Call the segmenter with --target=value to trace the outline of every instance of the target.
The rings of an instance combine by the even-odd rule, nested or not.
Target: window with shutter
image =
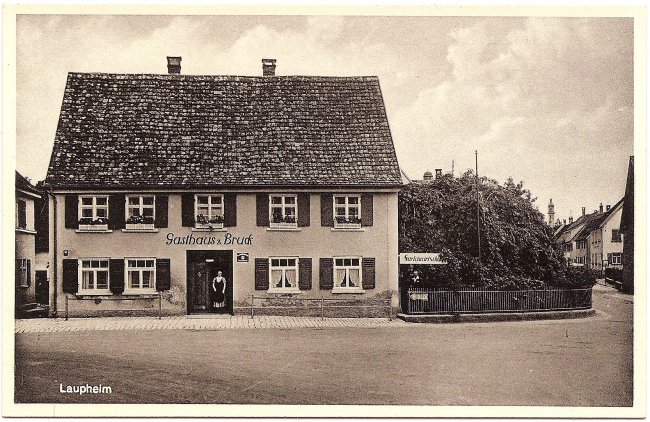
[[[26,207],[26,201],[22,200],[16,200],[16,228],[23,228],[23,229],[27,228]]]
[[[333,261],[334,263],[333,272],[334,278],[333,293],[358,292],[362,290],[363,275],[362,272],[362,261],[361,257],[334,257]]]
[[[363,277],[362,284],[363,289],[375,289],[375,258],[368,258],[364,257],[362,260]]]
[[[78,293],[85,295],[93,295],[110,294],[109,273],[109,258],[83,258],[78,260]]]
[[[299,282],[298,259],[297,257],[271,257],[269,260],[269,292],[286,293],[294,293],[299,291]]]
[[[67,293],[77,293],[79,284],[78,273],[78,259],[63,259],[62,265],[63,275],[63,291]]]
[[[127,195],[126,198],[125,221],[125,226],[127,230],[147,231],[153,231],[155,228],[156,212],[157,208],[155,203],[156,201],[156,196],[152,195]]]
[[[269,194],[256,194],[256,220],[257,226],[264,227],[269,227]]]
[[[311,290],[312,286],[312,258],[299,258],[299,290]]]
[[[156,259],[156,291],[165,291],[171,289],[171,278],[170,263],[170,259]]]
[[[168,195],[155,195],[155,217],[154,224],[156,228],[168,228]]]
[[[196,194],[194,197],[194,227],[201,229],[220,229],[224,227],[225,219],[225,212],[224,195],[220,194]]]
[[[233,193],[228,193],[224,195],[224,227],[235,227],[237,224],[237,195]]]
[[[24,288],[28,288],[31,283],[31,260],[22,258],[20,259],[16,259],[16,283],[18,287]]]
[[[156,271],[157,267],[155,258],[125,258],[125,278],[124,293],[125,295],[138,294],[150,294],[155,292],[156,288]]]
[[[321,226],[326,227],[334,227],[333,210],[333,194],[321,194]]]
[[[330,290],[334,287],[333,274],[333,258],[320,258],[319,267],[319,286],[321,290]]]
[[[268,258],[255,258],[255,290],[268,290],[269,286],[269,273],[268,271],[269,267],[269,263]]]
[[[335,228],[342,229],[356,229],[361,228],[362,224],[361,211],[361,195],[334,195],[333,200],[333,223]]]
[[[269,227],[272,229],[294,229],[298,227],[299,210],[298,209],[298,195],[290,195],[272,194],[268,196],[269,206]]]
[[[78,214],[79,218],[78,223],[78,229],[84,231],[100,231],[98,232],[108,231],[109,213],[109,199],[108,195],[80,195],[78,198]]]
[[[362,226],[373,226],[374,220],[374,202],[373,204],[374,199],[372,194],[361,194],[361,218]]]

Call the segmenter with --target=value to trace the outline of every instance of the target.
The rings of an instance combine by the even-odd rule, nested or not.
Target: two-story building
[[[622,258],[623,244],[622,235],[619,229],[623,204],[623,198],[612,207],[608,205],[606,210],[598,219],[594,221],[592,227],[589,227],[587,242],[589,246],[589,267],[596,270],[602,271],[607,267],[622,268]]]
[[[378,77],[275,76],[275,60],[263,60],[263,77],[180,75],[180,58],[169,57],[169,75],[69,73],[45,186],[50,194],[50,260],[52,264],[51,302],[53,315],[62,313],[66,297],[92,299],[70,302],[71,315],[136,314],[158,306],[150,298],[162,292],[164,314],[180,314],[245,312],[253,294],[268,297],[391,299],[397,307],[398,263],[398,191],[402,184]]]

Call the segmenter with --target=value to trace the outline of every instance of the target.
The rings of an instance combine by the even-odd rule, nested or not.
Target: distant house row
[[[563,224],[557,221],[554,234],[556,242],[562,249],[565,257],[570,264],[577,266],[583,266],[603,272],[608,268],[622,270],[619,275],[623,290],[632,294],[634,283],[634,156],[629,159],[625,196],[613,206],[607,205],[603,211],[603,204],[591,214],[587,214],[583,206],[582,215],[575,221],[571,218]],[[548,206],[549,224],[553,225],[554,217],[554,207],[552,199]]]
[[[620,199],[614,206],[607,205],[604,210],[602,204],[599,209],[588,215],[583,206],[583,213],[575,222],[571,218],[568,223],[558,226],[555,233],[556,243],[562,247],[565,258],[573,265],[582,266],[601,271],[607,267],[622,268],[623,241],[620,226],[621,217],[624,199]]]

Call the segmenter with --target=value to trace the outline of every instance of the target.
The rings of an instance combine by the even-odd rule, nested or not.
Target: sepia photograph
[[[529,9],[505,9],[507,13],[421,8],[417,14],[404,11],[334,13],[303,8],[226,11],[176,8],[35,10],[17,7],[5,13],[5,32],[16,38],[4,61],[15,97],[4,105],[16,118],[5,135],[4,188],[4,339],[4,416],[93,416],[92,405],[110,404],[105,413],[124,416],[229,416],[233,406],[175,408],[171,405],[265,405],[261,407],[237,407],[237,415],[287,416],[300,409],[310,416],[400,416],[445,414],[487,416],[489,408],[501,416],[525,415],[526,409],[544,409],[533,415],[569,416],[579,408],[596,417],[645,416],[645,325],[645,224],[645,111],[645,19],[642,8],[570,10],[538,14]],[[15,188],[15,228],[10,225],[9,188]],[[162,405],[155,409],[119,405]]]

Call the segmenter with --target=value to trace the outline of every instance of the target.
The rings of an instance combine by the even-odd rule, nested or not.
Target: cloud
[[[452,68],[448,77],[436,85],[422,90],[415,101],[399,110],[395,116],[394,135],[397,140],[409,139],[398,147],[401,165],[416,170],[412,177],[417,177],[432,166],[449,168],[453,159],[461,171],[473,166],[473,150],[478,148],[482,172],[503,181],[510,176],[527,181],[528,188],[554,197],[560,208],[575,201],[594,202],[601,195],[615,200],[622,192],[627,156],[632,153],[633,135],[631,107],[632,78],[630,22],[623,20],[530,18],[520,27],[510,28],[502,37],[494,36],[498,31],[488,20],[452,31],[448,35],[451,39],[446,58]],[[593,185],[601,187],[595,190],[583,189]],[[613,33],[628,39],[613,38]]]

